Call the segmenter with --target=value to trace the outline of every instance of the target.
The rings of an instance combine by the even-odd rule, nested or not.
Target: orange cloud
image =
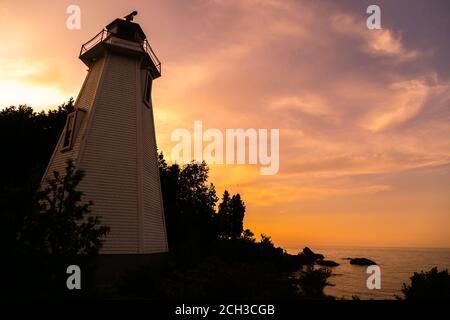
[[[396,62],[406,62],[414,59],[418,57],[418,51],[406,49],[402,43],[402,39],[401,34],[388,29],[372,30],[368,30],[365,24],[360,21],[356,23],[356,19],[353,15],[338,13],[332,17],[332,25],[335,31],[345,34],[347,36],[356,38],[362,41],[360,48],[363,51],[375,56],[384,56],[394,58]]]

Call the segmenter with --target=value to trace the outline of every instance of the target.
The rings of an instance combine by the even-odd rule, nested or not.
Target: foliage
[[[450,276],[447,269],[440,271],[438,271],[437,267],[433,267],[430,271],[424,272],[423,271],[419,273],[415,272],[411,278],[410,276],[411,284],[409,285],[403,284],[402,292],[407,300],[431,300],[450,299]]]
[[[311,299],[321,299],[326,297],[324,293],[324,288],[329,285],[328,279],[331,275],[331,271],[326,268],[316,268],[312,265],[306,265],[305,270],[300,271],[299,277],[297,279],[297,283],[301,293],[304,298]]]
[[[215,239],[216,232],[214,223],[215,207],[217,199],[215,188],[213,184],[208,184],[208,168],[205,162],[201,163],[192,162],[181,167],[176,164],[168,166],[161,153],[159,156],[159,163],[160,175],[167,231],[170,251],[176,253],[182,254],[189,257],[200,252]]]
[[[217,215],[219,237],[220,236],[224,238],[235,239],[240,237],[243,231],[243,221],[245,213],[245,207],[244,203],[241,199],[239,194],[233,195],[231,198],[229,192],[225,190],[222,198],[222,202],[220,203]]]
[[[102,239],[110,229],[100,223],[100,217],[89,214],[92,202],[82,202],[83,192],[76,190],[84,175],[83,171],[75,170],[73,162],[69,160],[66,167],[66,171],[63,176],[58,172],[53,172],[53,178],[49,179],[46,187],[38,192],[36,203],[38,208],[25,218],[24,228],[19,238],[29,252],[40,255],[54,255],[62,257],[75,257],[79,255],[95,255],[101,247]]]
[[[60,134],[64,127],[67,114],[73,110],[73,98],[66,103],[62,104],[55,110],[36,113],[31,107],[24,105],[17,107],[12,106],[4,109],[0,112],[0,146],[2,153],[0,160],[0,218],[2,222],[0,226],[0,248],[3,254],[8,256],[16,252],[18,234],[23,227],[24,219],[33,209],[35,191],[38,187],[42,176],[49,161]]]
[[[249,229],[245,229],[242,234],[242,238],[246,240],[251,242],[255,242],[256,241],[254,237],[254,233]]]
[[[6,263],[2,264],[2,273],[10,275],[3,283],[6,292],[11,296],[30,297],[59,297],[90,294],[91,290],[94,258],[101,246],[103,238],[109,230],[108,226],[101,225],[99,217],[90,215],[91,202],[82,201],[83,192],[76,190],[83,177],[83,173],[75,168],[72,162],[68,161],[65,174],[54,172],[54,177],[48,180],[48,185],[43,190],[39,190],[33,199],[34,204],[24,216],[22,226],[18,233],[14,246],[15,250],[7,255]],[[83,292],[71,293],[65,288],[66,269],[70,264],[75,264],[81,267],[83,271],[82,283]]]
[[[270,236],[264,235],[266,234],[261,234],[261,242],[260,240],[261,245],[262,245],[266,247],[272,247],[274,246]]]
[[[180,166],[176,164],[168,165],[162,153],[159,153],[159,163],[160,175],[167,231],[170,251],[186,259],[190,259],[210,249],[219,238],[236,239],[241,236],[243,229],[243,221],[245,213],[245,206],[239,194],[231,196],[226,190],[216,213],[216,207],[218,199],[214,185],[208,182],[209,168],[205,162],[193,162]]]

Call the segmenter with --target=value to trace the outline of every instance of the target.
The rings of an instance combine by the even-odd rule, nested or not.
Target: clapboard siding
[[[43,184],[49,179],[53,177],[53,172],[56,171],[61,173],[65,172],[67,159],[71,159],[76,163],[87,122],[95,97],[99,83],[100,77],[102,73],[105,59],[102,59],[95,64],[89,71],[75,103],[75,108],[81,108],[86,111],[81,117],[77,117],[76,131],[74,132],[72,149],[66,151],[62,151],[65,128],[61,134],[56,147],[43,178]]]
[[[80,189],[85,192],[86,198],[92,199],[94,203],[92,212],[102,216],[102,221],[110,227],[110,233],[107,238],[102,249],[103,253],[138,253],[139,240],[137,200],[137,148],[136,144],[137,126],[137,116],[134,110],[136,105],[135,90],[136,90],[135,71],[136,60],[122,56],[108,55],[103,77],[93,112],[90,126],[86,135],[85,147],[81,155],[79,166],[87,175],[80,185]]]
[[[167,241],[161,241],[161,239],[166,239],[166,235],[165,222],[161,194],[160,182],[158,164],[152,104],[148,107],[142,104],[143,140],[143,192],[144,196],[143,200],[144,220],[143,218],[144,247],[146,251],[153,252],[160,252],[168,251]],[[145,80],[145,74],[141,79]]]
[[[126,254],[167,252],[168,248],[161,194],[152,108],[147,107],[143,101],[143,78],[146,72],[141,69],[139,59],[116,54],[108,51],[90,69],[75,105],[86,110],[79,125],[72,150],[61,153],[62,141],[61,137],[48,168],[49,175],[54,169],[63,173],[66,161],[69,157],[75,160],[77,167],[85,172],[85,176],[78,188],[84,193],[83,200],[93,200],[92,215],[101,216],[101,222],[111,227],[101,250],[102,254]]]

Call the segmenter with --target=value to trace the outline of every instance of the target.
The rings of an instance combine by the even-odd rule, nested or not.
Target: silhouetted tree
[[[19,231],[16,240],[14,253],[9,256],[6,263],[1,265],[3,273],[10,275],[4,283],[4,288],[9,288],[8,292],[22,297],[28,295],[32,297],[38,296],[43,297],[59,296],[69,294],[65,286],[66,268],[70,265],[75,264],[81,267],[83,271],[82,279],[84,291],[79,294],[89,294],[93,270],[94,259],[101,246],[103,238],[110,229],[106,226],[102,225],[98,216],[89,215],[92,202],[82,199],[83,193],[76,189],[83,177],[82,171],[75,169],[72,162],[68,161],[66,170],[63,174],[55,172],[45,188],[38,191],[34,199],[32,209],[23,216],[23,225]]]
[[[326,268],[314,268],[313,265],[306,265],[305,270],[301,271],[297,280],[297,284],[299,289],[302,296],[307,299],[322,299],[326,297],[324,293],[324,288],[329,285],[328,279],[331,275],[331,271]]]
[[[179,223],[180,215],[178,208],[179,204],[177,200],[178,194],[178,179],[180,171],[180,167],[176,164],[169,166],[167,164],[162,153],[160,153],[158,157],[162,196],[163,200],[165,220],[169,246],[169,250],[172,252],[178,248],[181,245],[178,240],[182,230],[182,225]]]
[[[246,240],[251,242],[255,242],[257,240],[254,237],[254,233],[249,229],[245,229],[242,234],[242,238]]]
[[[214,185],[208,181],[209,168],[205,162],[193,162],[180,166],[176,164],[168,165],[162,153],[159,153],[159,167],[167,231],[170,251],[177,254],[181,253],[190,257],[202,251],[211,247],[218,238],[236,239],[241,236],[243,229],[243,221],[245,213],[245,206],[239,194],[230,196],[229,192],[225,191],[216,214],[216,204],[218,200]]]
[[[225,190],[222,197],[222,200],[218,207],[218,213],[216,218],[217,222],[219,236],[226,238],[229,238],[231,234],[231,226],[232,222],[231,211],[231,205],[230,207],[231,198],[229,192]]]
[[[71,160],[68,160],[65,173],[53,172],[53,178],[49,179],[46,187],[38,192],[36,202],[37,209],[25,218],[24,228],[19,238],[27,252],[36,253],[40,255],[52,255],[69,258],[84,255],[91,256],[96,255],[101,246],[103,238],[110,231],[107,226],[101,225],[100,217],[89,214],[92,201],[82,201],[83,192],[76,189],[85,174],[80,170],[76,170]]]
[[[274,247],[273,241],[272,243],[271,237],[264,234],[259,235],[261,236],[260,244],[265,247],[269,247],[272,248]]]
[[[447,269],[440,271],[439,272],[436,266],[429,271],[417,273],[410,277],[411,283],[410,285],[403,284],[402,292],[407,300],[429,300],[450,299],[450,276]]]
[[[33,210],[33,197],[60,135],[65,123],[67,114],[73,110],[73,98],[66,103],[62,104],[55,110],[37,113],[30,107],[25,105],[17,107],[12,106],[4,109],[0,112],[0,148],[2,152],[0,159],[0,220],[0,248],[3,255],[8,256],[16,252],[18,232],[22,229],[24,217]]]
[[[237,195],[233,195],[230,201],[231,221],[231,227],[230,234],[231,238],[235,239],[241,236],[241,235],[243,231],[243,221],[245,214],[245,210],[246,210],[244,202],[241,199],[240,194],[235,194]]]
[[[240,237],[242,233],[243,229],[243,221],[245,213],[245,205],[241,199],[239,194],[233,195],[231,198],[229,192],[225,189],[222,199],[222,201],[219,205],[217,219],[219,234],[221,237],[235,239]]]
[[[191,162],[181,167],[176,164],[168,166],[161,153],[159,156],[159,166],[166,222],[170,251],[177,253],[183,253],[183,255],[191,256],[200,252],[207,247],[216,239],[217,235],[215,217],[215,207],[218,199],[216,195],[215,187],[212,183],[208,183],[209,168],[205,162]]]

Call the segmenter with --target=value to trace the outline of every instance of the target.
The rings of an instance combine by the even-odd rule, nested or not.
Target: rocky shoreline
[[[309,264],[316,264],[320,266],[329,267],[335,267],[341,265],[334,261],[330,260],[326,260],[323,254],[313,252],[309,247],[305,247],[302,251],[297,254],[302,256],[305,261]],[[349,257],[345,258],[342,260],[348,260],[350,264],[355,265],[364,266],[377,265],[376,261],[363,257],[357,257],[355,258]]]

